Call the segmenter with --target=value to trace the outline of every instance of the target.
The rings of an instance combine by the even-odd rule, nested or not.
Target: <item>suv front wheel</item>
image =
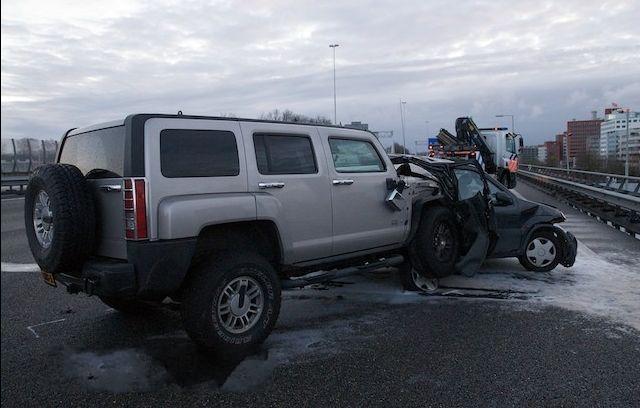
[[[279,314],[281,299],[280,281],[273,267],[260,255],[249,253],[244,253],[215,258],[202,264],[191,272],[185,287],[182,304],[182,315],[184,327],[189,335],[197,344],[222,358],[233,359],[241,357],[249,353],[264,341],[273,329]]]

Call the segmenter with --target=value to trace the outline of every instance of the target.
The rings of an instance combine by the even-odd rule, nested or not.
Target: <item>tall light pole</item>
[[[404,108],[405,104],[406,106],[406,101],[402,101],[402,99],[400,99],[400,106],[401,120],[401,124],[403,143],[403,154],[406,154],[406,146],[405,129]]]
[[[338,44],[330,44],[329,47],[333,49],[333,80],[334,102],[334,124],[337,124],[337,111],[336,90],[336,48],[340,45]]]
[[[515,133],[514,116],[515,115],[507,114],[499,114],[501,115],[496,115],[497,118],[508,117],[512,118],[511,119],[512,124],[511,127],[512,133],[516,134]]]

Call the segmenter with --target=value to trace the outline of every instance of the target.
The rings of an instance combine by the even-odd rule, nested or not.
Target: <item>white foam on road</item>
[[[2,262],[0,265],[0,270],[3,272],[13,272],[17,273],[24,272],[40,272],[41,270],[39,266],[34,263],[27,264],[19,263],[12,263]]]
[[[602,317],[640,329],[640,267],[612,264],[579,241],[577,258],[573,267],[567,268],[559,266],[549,273],[538,273],[526,271],[515,258],[487,260],[478,273],[472,277],[454,275],[440,280],[441,287],[436,293],[441,296],[464,295],[474,296],[496,294],[507,299],[526,299],[513,304],[521,306],[554,306],[595,316]],[[411,303],[439,299],[438,297],[424,296],[402,291],[400,284],[393,274],[376,274],[377,278],[373,279],[370,275],[350,277],[340,280],[354,283],[322,292],[307,289],[287,293],[305,293],[311,297],[324,296],[329,293],[342,295],[347,302],[372,302],[392,304]]]
[[[533,301],[609,318],[633,326],[640,331],[640,270],[625,266],[612,264],[579,242],[577,260],[572,268],[559,267],[548,273],[525,272],[515,259],[496,260],[487,262],[476,277],[471,278],[474,286],[479,284],[484,287],[536,292]],[[456,276],[452,279],[462,279],[462,277]]]

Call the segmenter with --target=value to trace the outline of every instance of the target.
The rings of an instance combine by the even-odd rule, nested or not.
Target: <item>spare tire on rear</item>
[[[37,168],[31,176],[26,191],[24,212],[26,232],[31,251],[37,263],[43,271],[55,274],[61,273],[78,274],[83,264],[92,251],[95,238],[95,215],[94,204],[89,187],[82,172],[76,167],[68,164],[49,164]]]

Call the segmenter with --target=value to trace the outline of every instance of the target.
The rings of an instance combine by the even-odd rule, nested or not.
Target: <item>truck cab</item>
[[[514,188],[516,184],[516,176],[519,164],[519,154],[523,145],[523,140],[522,135],[514,133],[506,128],[480,128],[479,130],[481,135],[493,153],[494,165],[496,169],[496,178],[509,188]]]

